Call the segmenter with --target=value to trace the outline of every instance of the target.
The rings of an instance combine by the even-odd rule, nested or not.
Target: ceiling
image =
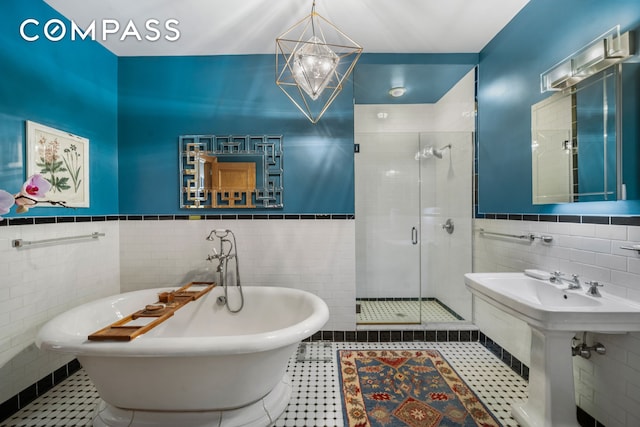
[[[410,104],[435,103],[444,95],[476,65],[468,64],[367,64],[359,63],[354,70],[354,103],[359,104]],[[394,87],[403,87],[406,91],[402,97],[394,97],[390,95],[389,90]]]
[[[96,21],[95,39],[117,56],[181,56],[204,55],[272,54],[276,52],[276,38],[310,14],[314,0],[43,0],[83,30]],[[316,0],[316,12],[362,46],[364,53],[402,54],[407,53],[440,54],[477,54],[530,0]],[[436,102],[474,66],[476,62],[432,64],[418,62],[409,64],[379,64],[360,61],[354,72],[354,101],[359,104],[412,104]],[[144,24],[150,19],[158,19],[162,36],[156,41],[147,41],[144,35],[150,35]],[[170,20],[177,20],[179,24],[170,24],[180,32],[176,41],[168,41],[163,37],[175,35],[162,26]],[[407,87],[406,95],[400,98],[392,98],[387,91],[398,84]],[[105,36],[101,28],[108,20],[111,27],[116,20],[120,30]],[[141,37],[140,41],[133,35],[123,37],[131,20]]]
[[[83,29],[95,20],[97,24],[96,39],[117,56],[167,56],[245,54],[275,54],[275,38],[310,13],[313,0],[44,0],[51,6]],[[365,53],[478,53],[520,10],[530,0],[316,0],[316,11],[362,46]],[[178,20],[179,38],[175,41],[166,41],[164,35],[173,35],[164,30],[161,39],[151,42],[144,39],[147,19],[156,19],[162,24],[171,19]],[[99,29],[104,20],[116,20],[120,25],[120,32],[108,36],[105,42]],[[142,42],[131,35],[121,42],[120,37],[131,19],[142,37]]]

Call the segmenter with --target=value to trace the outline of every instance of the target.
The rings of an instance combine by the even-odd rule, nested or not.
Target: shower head
[[[432,146],[430,146],[423,149],[421,157],[427,159],[435,157],[441,159],[443,154]]]
[[[427,147],[423,149],[422,153],[422,157],[425,158],[430,158],[435,157],[439,159],[443,159],[443,153],[442,155],[443,150],[451,148],[451,144],[449,144],[437,149],[432,146]]]

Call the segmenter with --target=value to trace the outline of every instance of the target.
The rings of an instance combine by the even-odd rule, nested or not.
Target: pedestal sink
[[[570,349],[571,341],[575,333],[585,331],[603,333],[621,333],[640,331],[640,304],[628,301],[601,291],[602,297],[589,296],[583,289],[567,290],[567,284],[557,284],[529,277],[522,273],[467,273],[465,277],[465,284],[474,296],[528,323],[531,327],[531,354],[528,399],[512,405],[512,415],[522,427],[577,427],[572,357]]]

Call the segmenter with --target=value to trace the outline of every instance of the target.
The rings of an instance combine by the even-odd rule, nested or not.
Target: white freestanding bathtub
[[[285,373],[288,361],[299,342],[317,332],[328,320],[329,312],[325,302],[313,294],[295,289],[272,287],[244,287],[245,305],[239,313],[231,314],[224,305],[216,304],[216,299],[223,294],[223,288],[216,287],[203,297],[180,308],[172,317],[153,329],[129,342],[88,341],[88,335],[156,301],[158,293],[175,288],[161,288],[124,293],[82,305],[54,318],[40,330],[36,340],[37,346],[42,349],[75,355],[95,385],[102,399],[96,411],[93,426],[268,426],[286,409],[290,396],[290,387]],[[237,289],[229,288],[229,299],[233,308]]]

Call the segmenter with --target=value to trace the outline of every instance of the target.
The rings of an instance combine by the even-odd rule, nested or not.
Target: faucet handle
[[[601,296],[597,288],[605,286],[596,281],[588,281],[584,283],[589,286],[589,290],[588,288],[587,293],[588,295],[597,296]]]

